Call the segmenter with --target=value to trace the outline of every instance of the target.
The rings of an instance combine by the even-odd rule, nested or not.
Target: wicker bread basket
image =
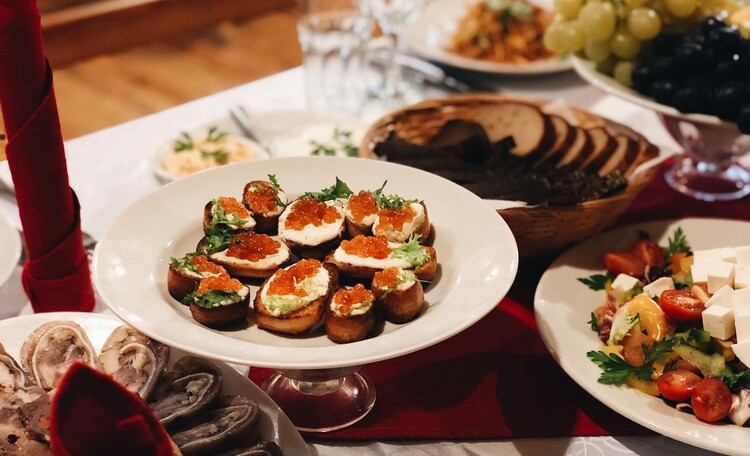
[[[656,176],[658,168],[652,167],[634,176],[628,176],[628,186],[614,196],[563,207],[527,206],[498,210],[511,229],[517,241],[520,257],[524,261],[541,259],[555,255],[566,247],[583,240],[611,226],[628,207],[641,190]],[[541,107],[548,101],[524,99],[488,94],[459,96],[443,99],[426,101],[391,112],[373,123],[363,137],[360,150],[363,156],[374,157],[374,147],[386,139],[393,130],[403,139],[416,144],[425,144],[448,120],[459,119],[481,123],[486,120],[476,115],[477,108],[510,100],[519,101]],[[643,138],[629,128],[584,111],[571,108],[579,125],[586,128],[605,127],[616,133],[630,135],[635,138]]]

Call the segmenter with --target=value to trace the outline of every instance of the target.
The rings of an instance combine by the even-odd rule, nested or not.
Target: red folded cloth
[[[533,315],[533,300],[536,287],[549,262],[522,264],[508,296],[487,316],[463,332],[433,347],[405,356],[365,366],[364,370],[376,383],[377,399],[373,411],[362,421],[344,430],[310,437],[326,440],[437,439],[444,440],[526,438],[619,435],[650,435],[650,431],[621,416],[596,400],[569,378],[548,353],[538,333]],[[733,218],[750,220],[750,196],[735,202],[705,203],[696,201],[669,188],[662,177],[657,177],[639,196],[633,205],[618,223],[625,224],[648,220],[696,216]],[[272,371],[268,369],[250,368],[250,378],[260,385]]]
[[[15,188],[29,259],[24,267],[23,283],[35,312],[50,311],[91,311],[95,303],[88,262],[81,238],[78,202],[69,186],[66,163],[51,75],[44,56],[39,12],[35,0],[5,0],[0,6],[0,98],[8,139],[6,154]]]
[[[175,454],[175,450],[167,432],[146,404],[136,395],[128,391],[117,383],[109,376],[94,369],[83,363],[76,363],[68,370],[54,394],[50,420],[50,439],[53,455],[58,456],[134,456],[171,456]]]

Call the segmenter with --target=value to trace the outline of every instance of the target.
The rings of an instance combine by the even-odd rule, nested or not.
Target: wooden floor
[[[70,139],[158,111],[247,82],[291,68],[301,63],[301,53],[297,40],[293,10],[281,10],[243,21],[223,23],[209,29],[148,44],[121,53],[97,57],[62,68],[53,68],[58,105],[64,139]]]

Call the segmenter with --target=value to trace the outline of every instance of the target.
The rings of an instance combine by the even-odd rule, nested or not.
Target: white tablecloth
[[[70,181],[80,200],[83,230],[99,238],[122,210],[161,186],[151,171],[150,160],[156,146],[181,131],[225,117],[231,106],[242,104],[252,112],[303,109],[303,75],[301,69],[295,69],[79,138],[66,142]],[[425,442],[310,443],[311,454],[320,456],[349,455],[464,455],[488,456],[501,455],[673,455],[703,455],[712,454],[663,437],[631,438],[589,438],[523,439],[498,442]],[[549,99],[561,98],[571,104],[594,112],[629,125],[656,143],[672,148],[677,147],[663,129],[655,114],[590,87],[571,72],[542,78],[495,79],[491,83],[502,91],[514,94]],[[0,319],[31,312],[20,284],[20,269],[16,269],[10,280],[0,288]],[[13,204],[0,198],[0,215],[6,216],[19,226],[17,210]],[[7,162],[0,164],[0,178],[10,183]],[[107,309],[100,303],[98,311]]]

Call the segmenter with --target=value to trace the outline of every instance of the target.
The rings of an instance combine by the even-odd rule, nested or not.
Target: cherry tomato
[[[701,377],[691,371],[679,369],[665,372],[657,379],[657,384],[660,394],[667,399],[677,402],[684,402],[691,399],[693,392],[702,379]]]
[[[708,377],[701,380],[695,388],[692,394],[691,403],[695,416],[699,419],[706,422],[714,422],[723,419],[729,414],[732,404],[732,396],[730,390],[724,382],[718,379]]]
[[[631,246],[630,251],[650,266],[660,266],[664,265],[665,261],[664,255],[661,247],[656,242],[649,240],[639,240]]]
[[[604,257],[604,264],[606,269],[610,272],[616,275],[622,273],[639,278],[643,276],[645,271],[646,263],[640,258],[633,253],[628,251],[616,251],[606,253]]]
[[[661,295],[659,299],[659,304],[667,317],[673,320],[683,322],[692,322],[701,320],[701,315],[705,307],[704,303],[690,290],[685,289],[683,290],[665,290]]]

